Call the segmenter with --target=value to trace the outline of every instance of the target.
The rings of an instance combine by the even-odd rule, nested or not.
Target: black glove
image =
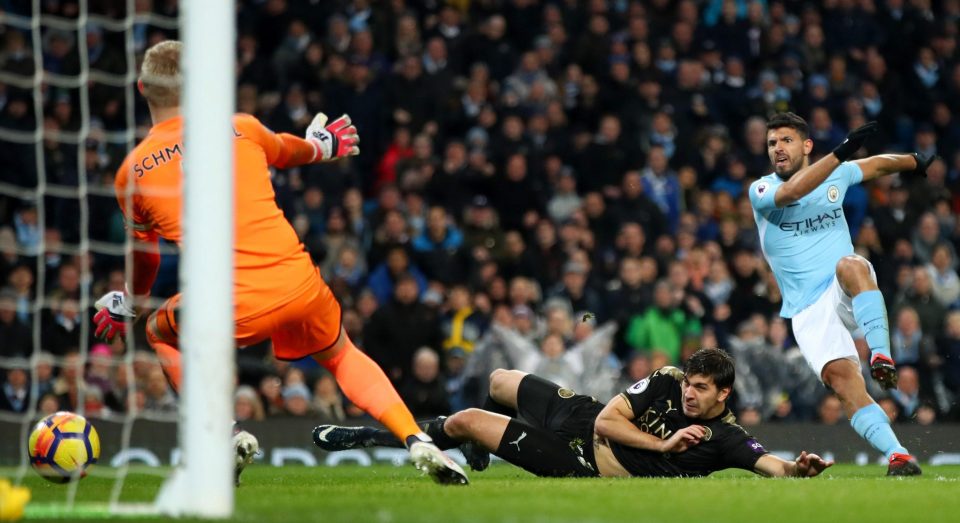
[[[848,160],[853,154],[861,148],[867,139],[878,131],[879,127],[877,122],[870,122],[850,132],[842,143],[835,148],[832,152],[838,159],[841,162]]]
[[[925,155],[917,152],[911,154],[914,158],[916,160],[917,166],[910,174],[920,176],[926,178],[926,172],[930,165],[938,158],[937,155]]]

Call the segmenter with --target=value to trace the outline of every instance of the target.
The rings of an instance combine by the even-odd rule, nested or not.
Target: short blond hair
[[[143,86],[142,93],[150,105],[161,108],[180,106],[180,92],[182,80],[180,61],[182,42],[174,40],[167,40],[154,45],[146,51],[142,65],[139,79]]]

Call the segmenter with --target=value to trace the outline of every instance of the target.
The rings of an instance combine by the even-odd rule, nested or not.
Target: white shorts
[[[808,364],[818,377],[822,380],[822,369],[831,361],[845,358],[850,359],[859,365],[859,357],[854,341],[854,336],[862,337],[854,317],[852,307],[852,297],[845,293],[835,275],[832,283],[821,295],[817,301],[793,317],[792,324],[795,337],[799,347]],[[876,282],[876,273],[870,263],[871,278]]]

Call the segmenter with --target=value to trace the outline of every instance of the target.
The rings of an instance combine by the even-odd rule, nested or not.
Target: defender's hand
[[[796,469],[796,475],[799,477],[813,477],[818,475],[826,469],[833,465],[834,461],[827,461],[817,455],[804,451],[795,459]]]
[[[938,158],[937,155],[927,155],[915,152],[910,154],[915,158],[917,166],[913,171],[910,171],[910,174],[926,178],[926,172],[930,165]]]
[[[838,159],[841,163],[847,160],[862,147],[866,140],[873,135],[879,130],[879,125],[875,122],[870,122],[850,132],[842,143],[835,148],[832,152]]]
[[[668,439],[663,441],[661,445],[661,452],[666,453],[678,453],[683,452],[689,448],[698,444],[705,435],[707,430],[702,426],[698,425],[691,425],[679,430]]]
[[[317,147],[318,153],[313,161],[327,161],[342,158],[348,156],[354,156],[359,154],[359,138],[356,127],[353,126],[350,117],[345,114],[338,118],[328,125],[328,117],[323,113],[318,113],[308,127],[306,133],[306,140],[312,143]]]
[[[125,338],[126,320],[135,318],[136,315],[130,299],[124,292],[114,291],[103,296],[95,302],[95,307],[98,312],[94,316],[93,320],[96,325],[95,337],[111,342],[117,335]]]
[[[871,375],[883,388],[888,390],[896,388],[898,377],[894,361],[890,358],[880,353],[875,353],[871,359]]]

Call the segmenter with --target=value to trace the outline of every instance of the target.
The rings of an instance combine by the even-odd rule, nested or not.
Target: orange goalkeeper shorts
[[[340,305],[315,267],[315,275],[301,293],[289,301],[273,309],[252,317],[237,320],[235,326],[235,342],[240,347],[256,344],[268,338],[272,340],[274,354],[280,360],[296,360],[327,350],[337,342],[340,334],[342,317]],[[166,339],[176,339],[179,334],[178,318],[181,295],[178,294],[166,301],[157,312],[158,328]]]
[[[314,268],[315,276],[305,290],[292,300],[266,313],[237,321],[235,335],[238,346],[252,345],[268,338],[272,339],[274,355],[280,360],[297,360],[327,350],[337,342],[341,330],[342,312],[339,304],[332,292],[321,277],[318,269]]]

